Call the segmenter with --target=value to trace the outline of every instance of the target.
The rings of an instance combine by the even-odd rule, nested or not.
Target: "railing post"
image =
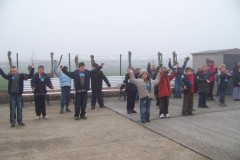
[[[71,71],[71,67],[70,56],[70,52],[68,56],[69,56],[69,71]]]
[[[122,55],[120,53],[120,76],[122,76],[122,69],[121,71],[122,63]]]
[[[16,53],[16,58],[17,68],[19,68],[18,57],[18,53]]]

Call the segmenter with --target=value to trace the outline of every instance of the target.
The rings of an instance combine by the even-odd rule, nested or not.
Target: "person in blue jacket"
[[[66,105],[66,112],[71,112],[71,110],[69,108],[70,97],[71,85],[71,80],[72,82],[71,78],[70,78],[59,69],[57,65],[57,61],[55,59],[54,64],[54,71],[55,75],[59,78],[61,90],[61,100],[60,104],[61,104],[60,114],[63,114],[64,110],[64,106]],[[63,67],[65,68],[63,69],[68,70],[68,67],[66,66]]]

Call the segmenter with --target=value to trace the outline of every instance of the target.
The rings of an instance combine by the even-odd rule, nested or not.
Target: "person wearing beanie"
[[[91,88],[92,92],[91,103],[91,108],[94,109],[95,109],[96,102],[97,100],[100,107],[101,108],[105,108],[103,97],[102,86],[103,81],[108,85],[106,86],[111,87],[111,85],[109,81],[103,72],[103,71],[99,70],[101,71],[99,71],[91,77]],[[97,63],[92,63],[92,71],[94,71],[100,66]]]
[[[138,79],[134,78],[134,74],[132,69],[129,69],[128,72],[130,76],[130,82],[136,85],[139,94],[140,102],[140,119],[143,124],[147,122],[150,122],[150,113],[151,101],[153,97],[154,99],[154,87],[158,85],[160,76],[159,72],[155,80],[152,79],[146,70],[142,70],[139,78]]]

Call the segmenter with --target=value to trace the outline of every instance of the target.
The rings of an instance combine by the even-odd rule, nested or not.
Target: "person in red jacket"
[[[213,97],[213,92],[215,81],[215,74],[214,74],[208,78],[208,83],[210,91],[208,95],[208,100],[215,100]],[[214,66],[214,61],[213,60],[209,60],[208,65],[208,72],[210,73],[214,73],[216,69],[215,64]]]
[[[170,86],[170,81],[176,76],[177,70],[176,70],[171,74],[173,75],[168,76],[168,71],[166,67],[162,67],[160,70],[161,77],[158,85],[159,89],[159,98],[160,106],[160,110],[159,114],[160,118],[165,118],[163,117],[170,118],[170,115],[168,114],[169,98],[172,94],[171,85]]]

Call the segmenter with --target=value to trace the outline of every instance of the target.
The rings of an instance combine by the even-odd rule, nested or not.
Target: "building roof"
[[[240,54],[240,49],[236,48],[232,48],[234,49],[229,49],[215,50],[201,51],[203,52],[190,53],[193,55],[200,55],[205,54],[203,55],[208,54],[226,54],[230,53],[233,54],[231,53]]]

